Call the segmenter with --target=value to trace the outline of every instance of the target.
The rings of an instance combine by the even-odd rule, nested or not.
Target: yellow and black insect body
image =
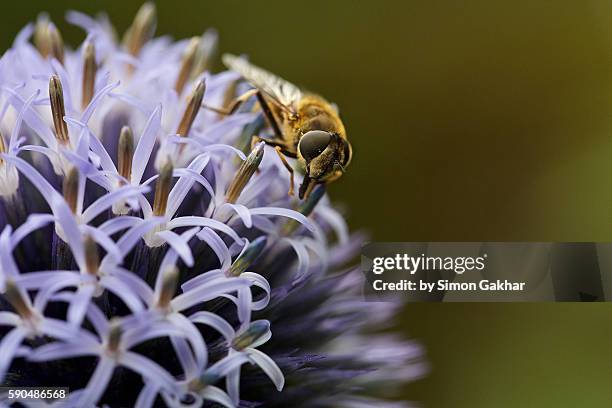
[[[272,139],[257,139],[275,147],[288,170],[294,172],[282,155],[298,159],[298,163],[305,173],[303,181],[299,189],[299,198],[307,198],[316,184],[332,182],[340,177],[345,171],[351,159],[352,151],[344,126],[334,105],[317,95],[304,92],[296,86],[273,74],[250,63],[246,59],[226,54],[222,61],[231,69],[237,72],[255,87],[257,97],[275,135]],[[290,193],[291,195],[293,186],[292,181]]]

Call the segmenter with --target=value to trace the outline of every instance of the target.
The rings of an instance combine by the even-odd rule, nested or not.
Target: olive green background
[[[441,1],[426,0],[357,2],[353,1],[158,1],[160,19],[157,31],[180,38],[198,34],[211,25],[220,30],[222,51],[249,54],[252,60],[298,84],[323,94],[339,104],[354,147],[354,160],[346,176],[330,188],[333,199],[344,204],[352,227],[367,229],[377,241],[483,241],[488,240],[611,241],[612,173],[612,5],[604,1]],[[425,343],[432,369],[428,378],[408,386],[406,396],[428,407],[612,407],[612,306],[599,304],[417,304],[406,307],[401,329]],[[83,34],[61,22],[64,10],[72,8],[92,13],[105,9],[122,33],[140,3],[128,1],[81,2],[56,0],[52,2],[13,2],[3,8],[0,23],[0,46],[8,46],[18,29],[42,10],[49,10],[69,41],[81,41]]]

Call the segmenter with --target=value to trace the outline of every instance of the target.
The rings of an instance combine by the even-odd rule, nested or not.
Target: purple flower
[[[350,234],[342,216],[331,204],[321,185],[304,202],[287,195],[289,184],[282,162],[262,142],[250,149],[251,136],[269,134],[254,99],[248,100],[233,115],[225,116],[202,106],[223,107],[248,87],[235,72],[210,73],[208,67],[216,49],[216,31],[208,30],[202,36],[176,42],[167,37],[154,37],[155,7],[146,3],[119,44],[107,19],[69,11],[66,20],[86,30],[87,38],[76,51],[65,47],[58,29],[44,14],[22,30],[0,60],[0,383],[9,386],[62,386],[71,389],[68,398],[52,405],[71,407],[116,406],[337,407],[402,407],[406,404],[385,399],[394,388],[425,373],[419,346],[381,331],[397,312],[396,304],[367,302],[361,295],[362,276],[352,263],[362,237]]]

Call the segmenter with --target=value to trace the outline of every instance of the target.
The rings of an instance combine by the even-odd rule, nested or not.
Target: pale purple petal
[[[142,302],[138,298],[134,296],[129,286],[124,283],[119,279],[113,276],[106,275],[100,280],[100,284],[106,288],[120,298],[132,312],[136,313],[144,309]]]
[[[251,360],[262,369],[271,380],[279,392],[283,389],[285,380],[282,372],[276,363],[270,357],[258,350],[253,348],[248,348],[245,350]]]
[[[277,207],[260,207],[250,209],[251,215],[261,215],[280,216],[290,218],[295,220],[306,227],[309,231],[314,232],[315,228],[311,221],[302,214],[296,211],[288,209]]]
[[[94,372],[91,377],[84,391],[78,401],[77,406],[84,407],[95,406],[105,391],[110,381],[115,368],[116,364],[112,359],[104,357],[99,360],[99,361]]]
[[[143,220],[139,217],[131,216],[122,216],[118,217],[112,218],[106,221],[97,228],[102,231],[108,235],[112,235],[118,232],[127,228],[131,228]]]
[[[186,240],[179,235],[171,231],[167,230],[168,231],[161,231],[157,233],[157,236],[162,238],[165,242],[171,246],[173,250],[177,253],[186,265],[190,267],[193,266],[194,262],[193,256],[190,248],[188,244],[188,240]]]
[[[119,188],[116,190],[102,196],[89,206],[83,213],[83,222],[89,222],[102,212],[111,207],[116,202],[128,199],[137,195],[146,193],[149,189],[146,187],[136,187],[128,185]]]
[[[15,328],[8,333],[4,335],[0,344],[0,382],[2,382],[7,371],[10,366],[15,354],[17,350],[21,344],[26,334],[23,328]]]
[[[12,235],[11,240],[11,248],[13,249],[27,236],[35,230],[41,228],[50,223],[54,221],[54,217],[49,214],[31,214],[23,224],[16,229]]]
[[[82,285],[78,288],[71,301],[68,310],[67,318],[70,323],[76,326],[80,326],[87,310],[88,304],[89,304],[95,290],[95,286],[91,284],[87,285]]]
[[[250,282],[246,280],[238,278],[228,278],[224,280],[215,281],[202,285],[176,297],[171,302],[172,308],[177,311],[181,311],[190,307],[196,304],[202,303],[220,296],[220,295],[233,292],[241,288],[241,287],[250,286]]]
[[[21,320],[18,315],[15,314],[10,312],[0,312],[0,326],[15,326],[19,324]]]
[[[235,406],[233,402],[227,394],[219,388],[214,386],[209,385],[199,394],[203,399],[214,402],[223,406],[227,408],[234,408]]]
[[[316,210],[316,215],[320,216],[324,220],[333,228],[339,241],[340,245],[346,245],[349,241],[349,233],[348,228],[344,219],[336,210],[330,207],[324,206],[319,206]]]
[[[152,383],[146,383],[142,389],[135,404],[135,408],[152,408],[156,398],[159,391],[159,385]]]
[[[235,332],[232,326],[225,320],[219,316],[213,313],[205,311],[195,312],[192,316],[188,317],[192,322],[204,324],[213,328],[217,331],[229,342],[233,340],[235,336]]]
[[[63,342],[55,342],[53,343],[47,344],[40,346],[33,350],[31,354],[28,358],[29,361],[40,362],[74,358],[86,356],[91,356],[95,355],[99,352],[97,343],[81,343],[73,342],[69,343]]]
[[[172,391],[176,390],[177,387],[173,378],[167,371],[156,363],[144,357],[132,352],[126,352],[121,357],[120,364],[134,371],[139,374],[145,379],[156,384],[165,389]]]
[[[256,311],[264,309],[268,305],[270,298],[271,289],[270,285],[266,279],[262,276],[256,273],[250,272],[245,272],[240,275],[240,277],[250,280],[254,285],[264,290],[265,295],[260,299],[252,303],[252,309]]]
[[[219,269],[208,271],[194,277],[181,285],[181,289],[185,292],[189,291],[208,282],[221,279],[222,280],[226,278],[225,272]]]
[[[218,234],[208,227],[204,227],[198,234],[198,238],[207,243],[216,255],[218,257],[222,270],[227,270],[231,265],[231,256],[228,248],[224,241],[218,236]]]
[[[107,85],[101,89],[95,94],[90,102],[80,117],[80,121],[87,124],[101,100],[103,98],[109,94],[109,93],[120,85],[119,81]]]
[[[239,204],[224,203],[218,210],[221,214],[223,209],[228,209],[228,208],[232,210],[239,216],[243,223],[246,228],[251,228],[253,224],[250,210],[246,206]]]
[[[189,216],[182,216],[174,219],[167,223],[168,229],[172,229],[180,227],[186,227],[199,226],[206,227],[223,232],[232,238],[237,244],[242,245],[243,242],[233,229],[221,222],[207,217]]]
[[[141,180],[152,151],[159,131],[161,126],[161,105],[158,105],[151,114],[144,128],[134,152],[134,156],[131,180],[132,184],[139,184]]]

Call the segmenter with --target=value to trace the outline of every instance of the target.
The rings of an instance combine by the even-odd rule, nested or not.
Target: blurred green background
[[[351,227],[367,229],[377,241],[612,240],[612,189],[608,179],[612,171],[612,3],[604,1],[373,1],[366,4],[352,1],[173,1],[158,1],[159,19],[158,32],[181,38],[201,33],[209,25],[220,30],[222,51],[249,54],[253,61],[338,103],[354,146],[355,157],[347,175],[330,189],[333,199],[345,204]],[[555,304],[417,304],[406,307],[401,329],[425,343],[432,368],[431,376],[407,387],[406,396],[428,407],[612,407],[612,309],[609,305]],[[141,2],[122,1],[84,2],[56,0],[52,2],[13,2],[2,10],[0,40],[3,48],[9,46],[16,32],[42,10],[48,10],[70,43],[82,40],[83,33],[61,22],[65,10],[72,8],[92,14],[105,9],[121,33],[128,25]]]

